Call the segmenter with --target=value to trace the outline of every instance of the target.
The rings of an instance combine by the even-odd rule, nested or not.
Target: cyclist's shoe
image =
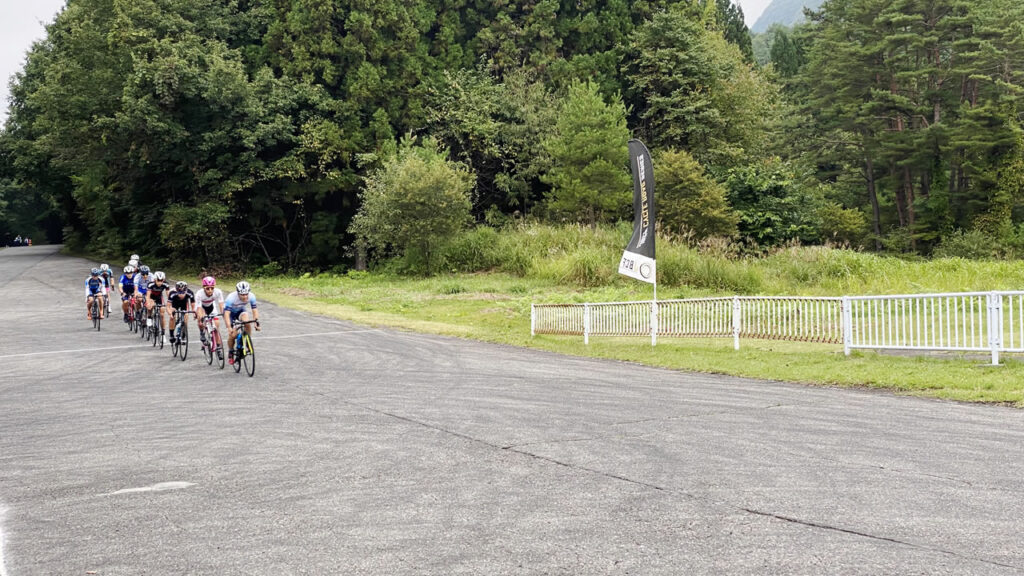
[[[124,313],[123,316],[123,321],[126,323],[128,323],[130,318],[128,313]]]
[[[169,343],[172,344],[172,345],[176,343],[177,339],[173,334],[172,334],[169,339]]]
[[[233,365],[235,363],[234,354],[233,352],[229,352],[227,361],[229,365]]]

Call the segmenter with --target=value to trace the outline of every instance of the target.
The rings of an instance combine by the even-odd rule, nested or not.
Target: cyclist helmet
[[[141,257],[137,254],[132,254],[129,259],[130,261],[133,260],[138,261],[140,258]]]
[[[179,291],[183,291],[187,289],[188,287],[187,282],[183,281],[179,281],[177,282],[176,283],[176,289]]]
[[[98,276],[100,273],[100,269],[98,268],[92,268],[91,271],[91,275],[94,276]]]
[[[105,272],[110,270],[110,268],[108,264],[104,263],[100,265],[100,268],[101,272]]]
[[[133,267],[137,267],[139,266],[139,262],[138,259],[132,259],[129,261],[129,265],[132,265]]]
[[[165,273],[161,271],[157,271],[154,275],[154,280],[163,281],[167,278],[166,277]]]
[[[245,295],[250,293],[251,288],[249,284],[245,281],[241,281],[236,284],[236,290],[239,295]]]
[[[204,287],[211,286],[211,287],[216,285],[216,282],[214,277],[210,276],[207,276],[202,279],[202,286]]]
[[[129,274],[132,274],[134,271],[134,267],[130,265],[126,265],[123,270],[125,275]]]
[[[139,270],[143,275],[147,275],[151,272],[150,268],[146,265],[142,265],[139,269]]]

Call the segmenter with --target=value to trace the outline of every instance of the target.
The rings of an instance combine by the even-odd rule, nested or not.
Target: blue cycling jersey
[[[135,287],[136,291],[143,296],[147,295],[148,289],[148,285],[153,280],[151,276],[145,278],[140,274],[136,274],[134,279]]]
[[[134,272],[131,276],[124,274],[120,277],[119,282],[121,286],[122,291],[129,294],[134,293],[135,289],[135,276]]]
[[[102,278],[89,276],[85,282],[85,293],[86,297],[104,294]]]

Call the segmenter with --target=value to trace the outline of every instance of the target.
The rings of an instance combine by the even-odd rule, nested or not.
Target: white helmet
[[[130,265],[128,265],[123,268],[124,274],[132,274],[134,271],[134,267]]]
[[[239,295],[244,295],[249,294],[251,289],[250,284],[244,281],[241,281],[236,284],[236,290]]]
[[[100,270],[104,272],[109,270],[110,268],[108,264],[104,263],[100,265]]]
[[[138,261],[140,257],[138,254],[132,254],[129,259],[130,261],[133,260]]]
[[[158,280],[162,281],[166,279],[166,274],[162,271],[158,271],[154,273],[154,280]]]
[[[139,262],[138,259],[133,259],[129,261],[129,265],[134,266],[132,267],[137,267],[139,266]]]

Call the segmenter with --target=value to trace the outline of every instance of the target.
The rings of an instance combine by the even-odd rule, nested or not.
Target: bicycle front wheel
[[[210,337],[212,350],[216,353],[220,369],[224,369],[225,365],[225,359],[223,343],[219,334],[219,330],[215,329],[211,331]]]
[[[187,324],[182,323],[181,330],[177,340],[177,343],[180,348],[180,358],[183,362],[186,359],[188,351],[188,331]]]
[[[243,334],[243,352],[244,350],[243,362],[247,373],[249,377],[253,377],[255,370],[255,356],[251,338],[249,334]]]
[[[92,311],[93,323],[94,327],[98,332],[100,329],[100,314],[101,308],[97,298],[94,298],[92,307]]]

